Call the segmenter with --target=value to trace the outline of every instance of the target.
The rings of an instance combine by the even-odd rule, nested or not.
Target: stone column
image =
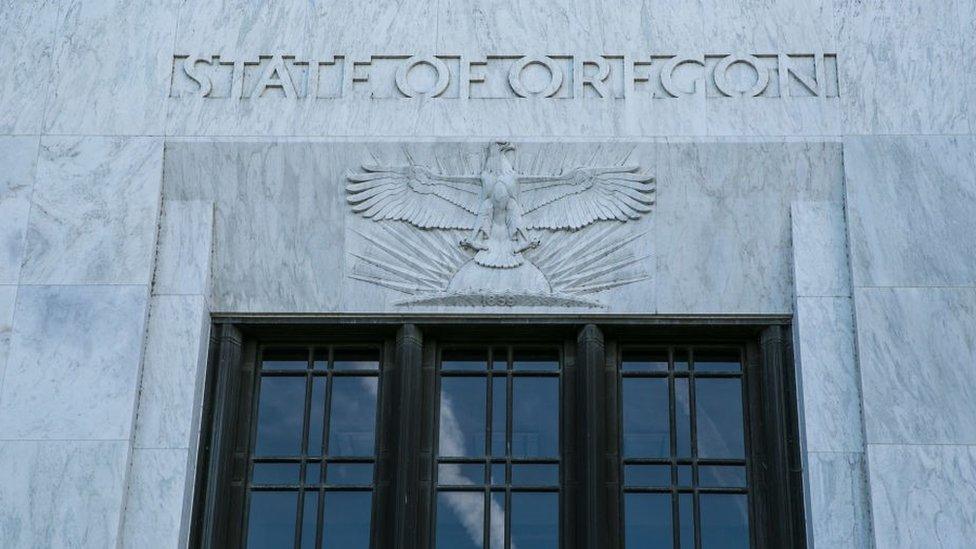
[[[804,452],[807,535],[811,547],[869,547],[871,538],[864,471],[864,448],[862,430],[860,378],[856,360],[844,204],[837,202],[797,202],[792,205],[793,274],[795,287],[794,346],[800,421]]]

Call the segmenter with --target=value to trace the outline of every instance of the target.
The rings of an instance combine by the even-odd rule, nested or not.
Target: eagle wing
[[[653,177],[640,171],[637,166],[620,166],[614,167],[579,168],[561,176],[534,176],[520,177],[521,188],[520,199],[525,227],[530,229],[569,230],[575,231],[600,220],[616,220],[622,222],[639,219],[642,215],[650,212],[654,203],[655,181]]]
[[[364,165],[361,172],[347,174],[347,199],[354,211],[367,219],[404,221],[420,228],[453,229],[469,229],[473,227],[480,202],[481,182],[480,176],[450,176],[435,174],[426,168],[418,166],[388,166]]]

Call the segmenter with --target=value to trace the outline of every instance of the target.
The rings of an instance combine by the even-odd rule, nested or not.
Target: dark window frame
[[[537,316],[475,317],[377,315],[324,317],[214,317],[212,325],[197,462],[190,547],[235,547],[241,545],[250,438],[244,431],[253,428],[254,401],[258,344],[335,344],[375,343],[382,345],[381,390],[377,420],[377,446],[372,537],[374,547],[428,548],[433,540],[432,507],[436,505],[435,461],[438,382],[436,363],[438,342],[497,341],[532,343],[562,341],[564,360],[561,394],[563,453],[560,457],[562,547],[622,547],[621,513],[623,492],[619,423],[614,415],[620,404],[617,364],[618,348],[626,342],[644,344],[734,344],[746,348],[746,370],[743,374],[748,436],[750,521],[754,548],[806,547],[795,374],[792,362],[790,318],[784,317],[580,317],[558,318]],[[584,437],[587,432],[602,432],[602,437]],[[513,339],[513,328],[525,328]]]

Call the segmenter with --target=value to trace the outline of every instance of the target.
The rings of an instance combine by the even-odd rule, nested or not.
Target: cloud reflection
[[[446,498],[447,504],[464,527],[469,537],[476,546],[481,546],[484,538],[483,504],[468,496],[471,492],[442,492],[442,497]],[[461,456],[467,455],[464,440],[464,435],[457,417],[451,396],[442,391],[440,411],[440,455]],[[489,500],[490,526],[490,542],[492,548],[504,546],[504,507],[492,496]],[[483,479],[471,479],[463,474],[460,464],[443,464],[439,469],[438,484],[461,486],[483,486]],[[517,549],[513,542],[512,549]]]

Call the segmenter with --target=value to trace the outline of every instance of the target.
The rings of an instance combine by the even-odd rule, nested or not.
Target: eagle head
[[[514,152],[515,148],[512,143],[505,141],[497,141],[490,144],[487,151],[486,159],[486,170],[497,173],[508,173],[512,171],[512,164],[506,153]]]

